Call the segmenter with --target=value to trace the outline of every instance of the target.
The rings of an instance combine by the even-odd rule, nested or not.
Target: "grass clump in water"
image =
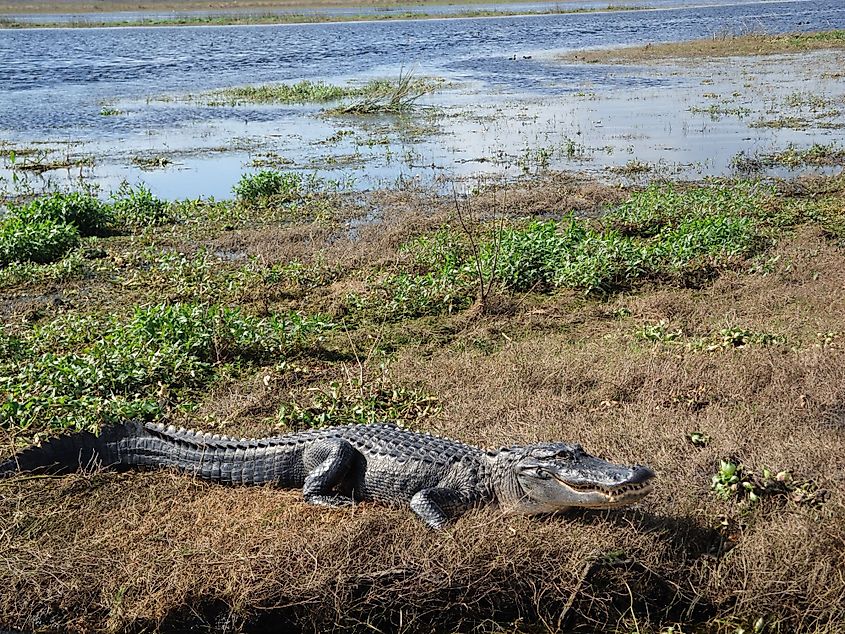
[[[130,417],[156,419],[168,406],[188,403],[192,395],[219,377],[247,366],[276,361],[303,352],[329,324],[319,319],[291,313],[258,318],[230,308],[195,304],[175,304],[137,308],[129,319],[85,317],[61,319],[16,338],[5,337],[5,342],[0,348],[0,388],[7,397],[0,407],[0,428],[31,433],[50,428],[88,428],[112,420]]]
[[[349,103],[341,105],[330,110],[331,114],[350,115],[401,114],[411,111],[421,97],[436,90],[442,83],[442,81],[415,77],[412,72],[402,71],[395,82],[387,80],[375,80],[370,82],[362,88],[359,98]]]
[[[250,103],[274,103],[279,104],[320,103],[338,100],[342,98],[361,94],[361,88],[353,86],[340,86],[318,81],[305,80],[292,84],[276,84],[254,85],[229,88],[214,92],[212,95],[231,104]]]

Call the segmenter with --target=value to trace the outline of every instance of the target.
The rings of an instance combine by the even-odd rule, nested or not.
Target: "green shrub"
[[[42,264],[57,261],[79,243],[79,231],[75,226],[51,220],[41,220],[29,221],[15,215],[0,220],[0,268],[16,263],[31,263]]]
[[[173,222],[173,215],[169,203],[154,196],[149,188],[143,185],[132,186],[124,182],[116,193],[112,195],[112,205],[115,221],[120,225],[129,229],[138,229],[149,226],[157,226]]]
[[[562,253],[555,269],[553,278],[555,286],[579,289],[588,292],[607,292],[632,283],[646,273],[649,267],[647,254],[639,242],[614,232],[603,232],[588,231],[584,234],[584,238],[570,249]]]
[[[92,195],[79,192],[63,193],[58,192],[37,198],[26,204],[12,209],[12,214],[17,216],[27,223],[38,223],[46,221],[74,225],[81,236],[100,236],[108,233],[113,223],[113,217],[111,208]]]
[[[251,174],[244,174],[232,189],[240,202],[249,205],[260,205],[272,203],[284,203],[293,202],[301,198],[303,184],[301,175],[293,172],[281,172],[274,170],[264,170]]]

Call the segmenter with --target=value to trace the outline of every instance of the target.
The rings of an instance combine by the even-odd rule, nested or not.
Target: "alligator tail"
[[[140,438],[147,435],[142,422],[130,421],[105,427],[99,435],[86,431],[72,433],[50,438],[39,444],[27,448],[5,461],[0,462],[0,479],[11,477],[19,472],[30,472],[42,474],[60,474],[87,468],[126,468],[133,464],[139,464],[134,454]]]
[[[130,421],[105,427],[99,435],[84,431],[51,438],[38,445],[26,449],[0,464],[0,479],[11,477],[20,472],[59,474],[90,468],[107,468],[119,470],[134,468],[173,468],[207,480],[230,484],[255,485],[273,482],[284,486],[301,486],[303,475],[298,467],[293,441],[283,437],[267,439],[235,439],[224,436],[199,433],[158,424]]]

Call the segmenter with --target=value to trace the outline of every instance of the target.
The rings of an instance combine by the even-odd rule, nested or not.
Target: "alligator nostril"
[[[634,473],[628,482],[635,483],[643,483],[657,476],[654,471],[647,467],[642,465],[636,465],[634,468]]]

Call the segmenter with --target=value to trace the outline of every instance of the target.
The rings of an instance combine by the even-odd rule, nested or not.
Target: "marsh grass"
[[[208,95],[212,102],[230,105],[248,103],[274,103],[283,104],[320,103],[338,100],[344,97],[363,95],[364,87],[334,85],[319,81],[304,80],[293,84],[270,84],[245,86],[228,88],[213,92]]]
[[[418,20],[433,19],[503,17],[526,14],[533,15],[574,14],[613,11],[643,10],[649,7],[610,4],[604,7],[570,8],[559,5],[550,5],[546,8],[535,10],[484,9],[468,9],[452,12],[435,12],[394,10],[355,14],[302,13],[296,11],[297,6],[292,6],[291,12],[279,13],[250,13],[205,16],[197,15],[110,21],[100,21],[85,19],[62,22],[19,21],[11,18],[0,17],[0,26],[19,29],[30,28],[65,28],[124,27],[230,25],[257,25],[348,22],[365,21]],[[201,9],[207,10],[207,6],[202,4]]]
[[[825,144],[816,143],[808,147],[802,148],[790,143],[785,150],[774,152],[748,154],[742,151],[731,159],[731,166],[739,172],[751,173],[772,167],[786,167],[792,169],[808,166],[822,167],[839,166],[845,164],[845,150],[835,143]]]
[[[722,33],[706,39],[666,43],[653,43],[642,46],[571,53],[564,55],[562,59],[587,63],[627,63],[647,61],[659,62],[674,59],[685,59],[689,60],[741,56],[767,55],[822,50],[835,50],[845,48],[845,30],[836,29],[827,31],[785,34],[747,33],[740,34]]]

